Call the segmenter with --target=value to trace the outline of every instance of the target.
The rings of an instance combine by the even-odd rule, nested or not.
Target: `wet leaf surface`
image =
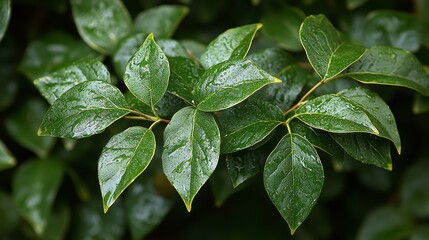
[[[129,60],[132,56],[139,48],[143,43],[148,35],[147,33],[135,33],[124,37],[118,42],[117,47],[113,55],[112,59],[115,71],[118,76],[122,79],[125,72],[126,66]]]
[[[227,155],[226,160],[226,165],[228,172],[230,178],[232,182],[232,186],[235,188],[251,178],[255,176],[260,172],[261,168],[261,163],[265,160],[266,156],[258,151],[250,151],[248,152],[240,153],[229,155]]]
[[[268,48],[256,52],[251,54],[247,56],[247,59],[250,60],[270,74],[276,76],[278,76],[282,71],[284,69],[295,62],[292,55],[285,51],[281,49],[277,48]]]
[[[209,181],[213,195],[214,199],[214,203],[216,207],[221,207],[229,197],[237,191],[237,189],[233,187],[231,182],[229,178],[228,171],[225,165],[225,159],[221,159],[216,169],[210,178]]]

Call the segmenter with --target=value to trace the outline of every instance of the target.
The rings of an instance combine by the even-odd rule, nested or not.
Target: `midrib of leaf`
[[[327,81],[326,77],[330,68],[332,59],[335,54],[335,53],[340,47],[344,45],[344,43],[342,43],[338,45],[335,49],[335,50],[332,51],[332,49],[330,47],[329,43],[328,45],[330,50],[331,50],[331,52],[328,63],[326,71],[324,76],[323,77],[322,81]]]

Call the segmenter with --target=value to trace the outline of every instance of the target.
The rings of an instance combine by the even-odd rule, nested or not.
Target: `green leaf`
[[[59,240],[64,239],[66,238],[66,234],[70,223],[71,215],[70,209],[68,206],[62,205],[52,210],[51,216],[50,214],[48,222],[45,229],[45,230],[40,238],[40,239],[49,240]]]
[[[16,165],[16,160],[15,158],[10,152],[5,145],[1,139],[0,140],[0,171],[6,169],[10,168]]]
[[[139,181],[134,182],[130,187],[125,200],[125,205],[128,223],[133,240],[142,239],[159,225],[168,213],[175,203],[174,199],[161,195],[157,189],[155,183],[154,176],[145,174],[144,178]]]
[[[264,26],[263,31],[267,36],[274,40],[282,47],[288,50],[293,51],[298,51],[302,50],[301,43],[299,39],[299,29],[301,24],[304,20],[306,16],[300,9],[293,7],[282,6],[282,7],[269,9],[266,11],[264,13],[261,21]]]
[[[34,83],[43,97],[51,104],[52,104],[65,92],[74,86],[84,81],[97,80],[105,81],[110,83],[110,74],[107,69],[102,63],[95,59],[87,59],[78,61],[59,70],[51,73],[43,77],[34,80]]]
[[[112,137],[104,148],[100,156],[98,164],[98,175],[103,202],[104,213],[105,211],[106,213],[109,208],[126,188],[145,170],[151,161],[154,154],[156,146],[155,137],[151,130],[142,127],[134,126]]]
[[[349,155],[353,158],[363,163],[368,164],[374,165],[392,171],[392,161],[390,153],[390,144],[388,140],[383,138],[380,138],[371,134],[355,133],[353,134],[330,134],[336,143],[340,145],[345,151]]]
[[[30,150],[42,159],[48,156],[50,151],[55,143],[55,139],[48,137],[38,137],[37,132],[38,128],[41,121],[48,108],[47,104],[41,99],[30,99],[5,118],[5,123],[6,129],[10,136],[18,143],[22,146]]]
[[[9,0],[0,0],[0,42],[6,32],[10,17],[11,13],[11,1]]]
[[[185,6],[173,5],[163,5],[154,7],[142,12],[136,16],[134,24],[136,30],[143,32],[152,33],[158,38],[168,38],[172,36],[175,31],[177,27],[183,19],[189,12],[189,8]]]
[[[292,234],[302,223],[306,219],[317,200],[319,196],[323,185],[324,179],[323,167],[316,151],[311,144],[306,139],[299,135],[291,133],[282,138],[276,147],[269,156],[265,164],[264,173],[264,185],[269,197],[277,209],[288,224]]]
[[[86,81],[75,86],[61,96],[48,110],[39,128],[38,135],[45,136],[51,136],[67,138],[82,138],[101,133],[106,128],[114,122],[129,113],[125,99],[121,92],[114,86],[103,81]]]
[[[388,105],[384,101],[384,100],[375,93],[359,86],[354,88],[344,90],[338,93],[346,97],[350,100],[358,104],[365,112],[379,132],[378,136],[386,138],[392,141],[396,147],[398,153],[402,152],[401,151],[401,143],[400,138],[396,124],[395,118]]]
[[[58,160],[54,159],[38,160],[29,160],[21,165],[20,165],[12,180],[12,197],[20,215],[27,221],[28,221],[38,235],[41,235],[45,230],[57,192],[62,180],[64,170],[62,163]]]
[[[197,65],[190,59],[182,57],[170,57],[169,59],[170,69],[171,73],[169,82],[168,91],[188,102],[190,104],[194,104],[194,89],[204,72],[202,68]]]
[[[429,96],[429,77],[419,61],[416,57],[406,50],[385,46],[375,46],[366,51],[363,57],[349,68],[349,71],[346,75],[360,82],[368,84],[378,84],[398,86],[409,88],[417,91],[424,95]]]
[[[0,86],[2,86],[0,89],[0,112],[2,111],[14,103],[14,99],[18,91],[20,75],[16,70],[18,57],[16,53],[18,49],[16,42],[11,38],[5,38],[0,44]]]
[[[232,185],[230,180],[229,179],[228,171],[225,165],[224,161],[219,161],[219,163],[214,172],[210,178],[209,181],[212,191],[214,198],[214,202],[216,207],[221,207],[226,200],[234,193],[237,191]]]
[[[369,1],[367,0],[346,0],[346,5],[349,10],[353,10],[359,7]]]
[[[295,117],[314,128],[336,133],[363,132],[376,134],[380,134],[378,130],[367,115],[366,111],[362,107],[362,106],[350,100],[346,97],[341,95],[327,94],[310,100],[299,106],[295,112]]]
[[[223,154],[235,152],[252,146],[260,142],[265,138],[279,125],[284,121],[283,112],[278,107],[267,102],[256,99],[251,99],[219,113],[218,117],[219,127],[221,134],[221,153]]]
[[[173,39],[160,39],[157,43],[162,50],[166,56],[171,57],[189,57],[187,51],[183,45],[180,42]]]
[[[240,153],[231,155],[227,155],[226,160],[226,165],[230,178],[232,182],[232,186],[235,188],[237,187],[249,179],[255,176],[259,173],[261,168],[261,163],[267,158],[262,152],[258,151],[249,151],[251,152]]]
[[[116,74],[122,78],[125,72],[126,66],[129,60],[132,56],[139,48],[143,43],[148,34],[144,33],[134,33],[122,38],[117,45],[117,47],[114,53],[113,54],[113,63]]]
[[[418,218],[427,218],[429,215],[429,190],[427,184],[429,180],[429,176],[427,173],[429,170],[429,163],[424,159],[419,161],[407,168],[403,176],[402,182],[400,190],[400,202],[402,207],[408,212],[414,216]]]
[[[418,228],[414,230],[409,239],[412,240],[425,240],[429,238],[429,226],[427,225],[422,225],[424,226],[419,226]]]
[[[164,150],[162,156],[163,169],[168,179],[182,198],[188,211],[190,211],[193,200],[197,193],[213,172],[216,167],[219,158],[220,150],[220,134],[218,128],[214,119],[210,113],[205,113],[191,107],[185,107],[174,115],[164,132]]]
[[[132,31],[132,23],[128,12],[121,0],[71,0],[71,4],[74,20],[80,35],[82,38],[89,46],[103,54],[111,54],[115,49],[119,41],[125,36]]]
[[[281,49],[275,48],[267,48],[262,50],[258,51],[247,56],[247,58],[266,71],[272,75],[277,76],[281,73],[283,69],[294,63],[294,59],[293,59],[292,55]]]
[[[324,15],[313,15],[307,17],[302,24],[299,33],[300,39],[310,63],[318,74],[318,75],[324,79],[328,79],[336,76],[352,64],[361,58],[365,51],[365,48],[361,46],[344,42],[341,35]]]
[[[201,78],[196,87],[194,96],[197,103],[197,108],[202,111],[217,111],[229,108],[243,101],[259,89],[268,84],[281,82],[282,81],[270,75],[248,60],[242,60],[240,61],[227,61],[214,66],[206,71]]]
[[[357,239],[360,240],[375,240],[382,239],[397,240],[406,239],[412,231],[413,225],[411,219],[409,219],[407,215],[392,207],[388,206],[386,207],[379,208],[373,211],[367,216],[358,232]]]
[[[141,46],[133,55],[126,66],[124,77],[124,81],[130,92],[147,105],[152,106],[158,102],[166,92],[170,73],[169,64],[167,58],[155,41],[152,34],[150,34]]]
[[[184,40],[180,40],[180,44],[186,49],[188,54],[192,59],[197,60],[201,57],[201,56],[206,50],[206,46],[203,44],[194,40],[190,39],[182,39]]]
[[[75,39],[67,33],[50,33],[50,34],[34,41],[29,44],[19,67],[20,70],[31,80],[38,78],[69,65],[78,60],[88,58],[95,58],[100,56],[82,42]]]
[[[201,55],[200,60],[201,63],[204,68],[207,69],[215,65],[228,60],[233,60],[235,61],[244,59],[251,46],[254,37],[256,33],[262,26],[262,24],[252,24],[230,29],[221,34],[208,45],[206,51]]]
[[[2,190],[0,190],[0,212],[2,213],[2,217],[0,219],[0,233],[2,236],[6,235],[7,237],[7,233],[13,232],[16,228],[18,225],[20,219],[19,216],[18,212],[14,204],[10,195]]]
[[[429,97],[426,97],[419,94],[416,94],[413,102],[413,106],[412,109],[414,114],[421,114],[429,112]]]

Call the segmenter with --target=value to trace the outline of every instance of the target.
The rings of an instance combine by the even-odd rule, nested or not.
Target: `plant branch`
[[[298,107],[305,101],[307,97],[311,94],[320,86],[325,83],[325,79],[322,79],[309,90],[299,101],[283,114],[286,116],[287,115]]]

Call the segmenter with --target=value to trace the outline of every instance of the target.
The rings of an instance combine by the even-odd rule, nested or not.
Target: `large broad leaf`
[[[131,58],[126,66],[124,77],[124,81],[130,91],[145,104],[151,106],[155,105],[162,97],[166,93],[170,73],[168,60],[160,48],[156,43],[152,34],[150,34],[144,42]]]
[[[244,59],[252,43],[254,37],[256,33],[262,26],[262,24],[251,24],[247,25],[230,29],[221,34],[208,45],[206,51],[201,55],[200,60],[201,63],[204,68],[207,69],[219,63],[229,60],[239,60]]]
[[[6,169],[10,168],[16,165],[16,160],[14,157],[6,147],[0,138],[0,171]]]
[[[429,190],[428,185],[429,179],[429,175],[427,174],[429,170],[429,163],[426,159],[422,159],[406,169],[406,172],[404,173],[400,190],[400,200],[401,206],[414,216],[420,218],[427,218],[429,215]]]
[[[340,34],[324,15],[313,15],[307,17],[302,24],[300,30],[299,34],[301,42],[305,50],[310,63],[318,74],[318,75],[324,79],[328,79],[336,76],[360,58],[361,58],[365,51],[365,47],[344,42]]]
[[[144,171],[151,161],[155,152],[156,144],[154,135],[151,130],[141,127],[134,126],[112,137],[104,148],[100,156],[98,164],[98,175],[103,202],[104,211],[106,212],[109,208],[126,188]]]
[[[160,6],[154,7],[140,13],[135,19],[134,25],[136,30],[143,32],[152,33],[158,38],[167,38],[172,36],[177,27],[184,17],[188,14],[189,10],[187,6],[171,5],[162,5]]]
[[[293,234],[306,218],[317,201],[323,186],[324,178],[323,167],[316,151],[311,144],[306,139],[299,135],[291,133],[285,136],[278,144],[269,156],[265,164],[264,173],[264,185],[269,197],[277,209],[288,224],[292,234]]]
[[[261,168],[261,163],[267,158],[262,152],[258,151],[248,151],[250,152],[239,153],[231,155],[227,155],[226,160],[226,165],[230,178],[232,182],[232,186],[235,188],[242,184],[244,182],[253,177],[259,173]]]
[[[193,93],[195,87],[200,78],[204,72],[202,68],[197,65],[190,59],[182,57],[170,57],[169,60],[171,74],[169,82],[168,91],[181,98],[191,104],[195,104]]]
[[[125,98],[119,90],[114,86],[103,81],[86,81],[75,86],[61,96],[48,110],[39,128],[38,135],[45,136],[51,136],[67,138],[81,138],[90,136],[101,132],[111,124],[125,115],[129,112]]]
[[[324,95],[310,100],[299,106],[295,112],[295,117],[312,127],[331,132],[339,133],[358,132],[364,132],[376,134],[380,134],[378,130],[374,125],[362,106],[350,100],[346,97],[341,95],[335,95],[332,94],[328,95]]]
[[[242,60],[238,61],[226,61],[212,67],[205,72],[196,86],[194,97],[197,104],[197,108],[202,111],[217,111],[229,108],[243,101],[259,89],[268,84],[281,82],[282,81],[272,76],[248,60]]]
[[[222,112],[218,115],[219,123],[219,127],[221,134],[221,153],[232,153],[252,146],[263,140],[265,138],[279,125],[284,122],[284,118],[282,110],[278,108],[278,107],[267,102],[256,99],[251,99]]]
[[[375,46],[366,51],[363,57],[349,68],[347,75],[352,78],[363,83],[372,84],[380,84],[398,86],[409,88],[417,91],[425,95],[429,95],[429,77],[416,57],[406,50],[385,46]]]
[[[188,211],[190,211],[192,202],[197,193],[213,172],[217,164],[220,152],[220,134],[218,128],[214,119],[210,113],[205,113],[191,107],[186,107],[176,113],[167,126],[164,133],[164,150],[162,156],[163,169],[168,179],[175,188],[182,198]]]
[[[39,98],[35,99],[30,99],[21,106],[16,109],[16,110],[6,117],[5,122],[6,129],[10,136],[18,143],[22,146],[30,150],[35,153],[41,158],[47,157],[55,142],[55,138],[37,136],[37,132],[39,125],[42,120],[44,115],[48,109],[46,102]]]
[[[131,19],[127,10],[121,0],[71,0],[72,11],[74,20],[78,30],[83,40],[94,49],[104,54],[109,54],[113,52],[121,38],[122,38],[132,31],[132,26]]]
[[[359,87],[347,89],[340,92],[339,94],[345,96],[350,100],[360,105],[372,122],[379,132],[378,136],[386,138],[392,141],[396,147],[399,154],[401,151],[401,143],[395,119],[388,105],[377,94],[366,89]]]
[[[92,80],[100,80],[105,81],[110,83],[110,74],[107,69],[102,63],[95,59],[86,59],[74,63],[55,72],[49,74],[43,77],[34,80],[34,83],[43,97],[52,105],[61,95],[72,87],[82,82]]]
[[[1,41],[7,29],[11,13],[11,1],[9,0],[0,0],[0,41]]]
[[[48,221],[55,198],[57,192],[62,180],[64,170],[62,164],[59,160],[53,159],[39,160],[37,159],[26,162],[19,167],[13,178],[12,187],[13,200],[21,216],[28,221],[38,235],[42,235]]]
[[[374,165],[388,170],[392,170],[392,162],[390,152],[390,142],[386,139],[375,136],[371,134],[355,133],[353,134],[330,134],[336,143],[340,145],[345,151],[349,155],[353,158],[363,163]]]

